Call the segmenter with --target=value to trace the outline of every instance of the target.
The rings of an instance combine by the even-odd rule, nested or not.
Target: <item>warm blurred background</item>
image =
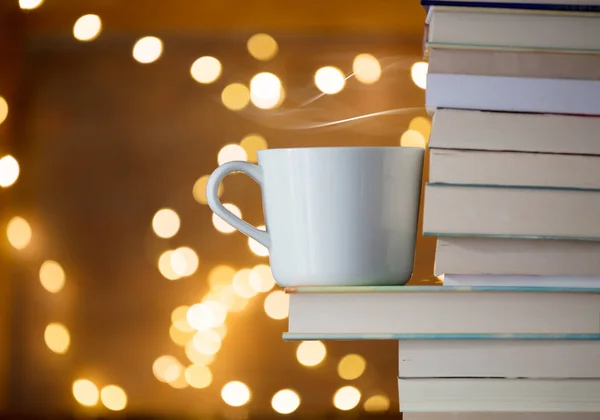
[[[135,417],[160,418],[262,418],[266,417],[359,418],[397,412],[397,342],[282,342],[287,323],[287,299],[270,277],[266,251],[213,216],[203,197],[207,176],[219,163],[239,159],[255,161],[257,149],[303,146],[376,145],[425,145],[431,123],[423,107],[427,65],[420,60],[424,13],[417,0],[326,1],[230,0],[0,0],[0,153],[1,256],[0,287],[0,407],[9,417],[22,413],[43,418]],[[259,188],[246,176],[227,177],[221,198],[253,225],[264,225]],[[432,282],[433,240],[419,237],[414,282]]]

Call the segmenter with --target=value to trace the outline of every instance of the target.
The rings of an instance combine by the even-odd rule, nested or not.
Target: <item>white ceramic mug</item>
[[[410,279],[413,270],[419,208],[424,150],[420,148],[394,147],[327,147],[319,148],[271,149],[258,151],[258,165],[240,161],[226,163],[217,168],[210,177],[207,186],[207,200],[212,211],[232,226],[268,248],[273,277],[280,286],[403,285]],[[221,204],[217,193],[218,187],[223,178],[233,172],[242,172],[254,179],[262,188],[263,206],[265,217],[266,231],[261,231],[234,215]]]

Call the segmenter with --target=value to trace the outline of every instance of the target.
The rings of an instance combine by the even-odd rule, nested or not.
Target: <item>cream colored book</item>
[[[429,183],[439,183],[473,185],[495,185],[510,186],[579,188],[584,189],[600,189],[600,156],[567,155],[547,153],[535,153],[441,149],[431,149],[430,150]]]
[[[428,42],[443,46],[471,45],[482,48],[491,47],[503,47],[509,49],[523,48],[521,49],[592,51],[600,51],[600,14],[596,13],[553,12],[533,10],[519,10],[467,8],[436,6],[431,8],[428,14],[429,25],[428,34]]]
[[[600,378],[600,340],[492,340],[483,339],[477,340],[409,340],[399,342],[399,377],[416,378],[442,377],[449,378],[463,377],[484,378],[488,377],[503,378]]]
[[[440,109],[434,113],[429,143],[429,148],[481,150],[534,152],[568,154],[600,155],[600,142],[598,136],[600,132],[600,118],[546,114],[487,112],[474,110]]]
[[[586,241],[530,239],[495,238],[473,237],[442,237],[437,240],[435,260],[435,274],[492,275],[547,276],[562,276],[595,277],[600,275],[600,242]]]
[[[567,239],[600,241],[600,191],[540,188],[491,186],[464,186],[437,184],[429,184],[425,187],[423,226],[423,233],[427,236],[461,236],[506,237],[541,239]]]
[[[516,51],[473,50],[459,49],[431,48],[429,52],[429,65],[428,69],[429,73],[452,74],[464,74],[515,77],[522,77],[594,80],[600,79],[600,54],[552,53],[544,52]]]
[[[429,411],[451,412],[456,411],[487,412],[583,412],[600,413],[600,379],[519,379],[471,378],[399,378],[399,403],[401,412]]]
[[[594,339],[600,332],[600,289],[541,288],[511,288],[424,286],[372,286],[368,287],[303,287],[288,291],[290,296],[288,329],[290,338],[307,339],[324,339],[331,335],[341,337],[351,335],[368,340],[370,334],[380,339],[400,339],[400,334],[453,334],[463,338],[469,338],[471,334],[502,334],[504,339],[515,338],[515,334],[533,334],[532,338],[542,338],[541,334],[552,334],[556,338],[565,334],[591,334]]]

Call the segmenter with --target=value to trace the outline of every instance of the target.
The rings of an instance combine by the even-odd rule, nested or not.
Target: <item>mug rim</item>
[[[338,147],[334,146],[319,146],[313,147],[308,147],[276,148],[263,149],[256,151],[258,155],[270,152],[279,152],[302,151],[311,151],[309,150],[320,151],[334,150],[343,151],[358,151],[379,150],[383,151],[398,150],[425,151],[425,148],[421,147],[407,146],[342,146]]]

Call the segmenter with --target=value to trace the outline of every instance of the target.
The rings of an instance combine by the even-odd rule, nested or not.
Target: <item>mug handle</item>
[[[233,227],[242,233],[254,239],[264,246],[270,249],[271,241],[268,233],[258,229],[235,215],[223,206],[218,196],[218,188],[223,179],[228,175],[235,172],[239,172],[243,173],[251,178],[263,188],[263,170],[257,165],[243,161],[231,161],[220,166],[210,175],[206,189],[206,197],[209,206],[214,213]]]

